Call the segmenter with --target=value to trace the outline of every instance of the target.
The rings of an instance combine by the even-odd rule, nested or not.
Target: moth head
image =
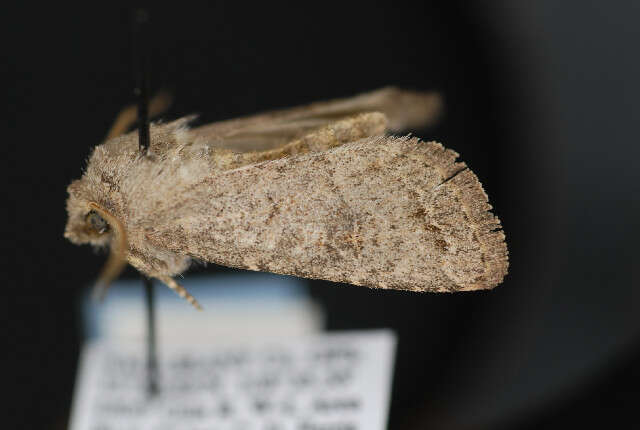
[[[105,291],[110,282],[118,276],[126,265],[127,261],[127,234],[123,224],[113,213],[113,209],[109,209],[112,205],[108,198],[108,194],[100,184],[90,180],[92,176],[85,174],[82,179],[73,181],[68,188],[69,197],[67,201],[68,218],[64,235],[67,239],[76,244],[90,244],[96,247],[110,247],[110,255],[98,280],[99,290]]]
[[[73,181],[67,188],[68,196],[66,204],[68,216],[64,236],[75,244],[89,244],[99,247],[110,245],[114,236],[124,232],[123,210],[126,192],[126,188],[123,184],[126,180],[126,173],[130,172],[135,175],[141,164],[141,157],[136,135],[130,133],[110,139],[93,149],[84,172],[81,178]]]
[[[100,248],[110,243],[115,230],[122,227],[118,225],[119,221],[109,218],[115,218],[105,213],[109,210],[97,203],[98,199],[87,197],[85,180],[81,179],[72,182],[68,189],[69,197],[67,200],[67,209],[68,217],[65,229],[64,236],[75,244],[90,244]]]
[[[107,285],[116,278],[128,263],[147,276],[155,277],[174,275],[187,269],[189,259],[156,247],[150,243],[140,226],[148,222],[149,212],[145,210],[145,199],[159,196],[156,201],[162,201],[163,188],[175,183],[171,175],[177,172],[192,172],[192,164],[184,165],[184,159],[180,157],[179,151],[185,144],[179,140],[184,127],[184,120],[163,125],[151,127],[151,144],[148,151],[140,151],[136,133],[131,133],[110,139],[94,148],[82,177],[69,185],[66,205],[68,216],[64,236],[74,244],[89,244],[97,248],[109,248],[110,255],[98,280],[99,285]]]
[[[194,118],[188,117],[166,124],[152,125],[150,130],[151,141],[149,150],[140,150],[137,131],[112,138],[94,148],[82,178],[72,182],[67,189],[69,196],[67,202],[68,219],[65,230],[65,237],[75,244],[89,244],[101,247],[111,244],[113,236],[125,234],[127,202],[132,200],[132,193],[142,190],[149,184],[153,184],[150,188],[155,187],[158,180],[164,180],[160,173],[175,171],[175,167],[168,164],[172,162],[181,165],[180,151],[185,145],[184,136],[186,124]],[[143,197],[146,192],[139,192]]]

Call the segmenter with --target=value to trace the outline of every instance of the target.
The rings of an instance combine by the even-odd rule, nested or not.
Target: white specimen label
[[[265,430],[383,430],[386,426],[395,344],[395,335],[385,330],[316,335],[302,338],[277,339],[241,344],[175,346],[160,344],[159,369],[160,393],[150,401],[146,391],[146,360],[144,345],[98,341],[86,344],[81,357],[71,423],[71,430],[176,430],[180,429]]]

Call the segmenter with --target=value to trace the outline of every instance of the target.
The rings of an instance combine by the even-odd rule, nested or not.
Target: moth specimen
[[[342,282],[378,288],[444,292],[492,288],[502,282],[508,267],[508,252],[500,222],[491,212],[486,195],[476,176],[461,162],[456,162],[458,154],[434,142],[424,142],[409,136],[395,137],[386,133],[427,125],[436,118],[441,102],[436,94],[385,88],[346,99],[329,101],[190,128],[192,117],[151,125],[149,149],[139,150],[137,132],[118,135],[135,121],[130,112],[120,116],[106,141],[94,148],[81,179],[73,181],[68,188],[66,237],[74,243],[110,248],[110,255],[99,282],[107,286],[128,263],[147,276],[159,279],[198,308],[196,300],[174,280],[193,260],[218,263],[226,266]]]

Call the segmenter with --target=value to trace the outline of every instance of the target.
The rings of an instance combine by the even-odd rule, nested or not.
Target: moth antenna
[[[175,291],[178,295],[189,302],[193,306],[198,310],[202,310],[201,306],[198,302],[184,287],[179,284],[172,278],[168,276],[157,277],[158,279],[165,283],[168,287]]]
[[[113,232],[113,237],[110,249],[110,253],[106,263],[105,263],[95,284],[93,296],[100,301],[103,300],[106,293],[111,282],[117,278],[126,266],[127,262],[126,258],[128,246],[126,232],[121,222],[108,211],[91,201],[88,205],[103,218],[110,226]]]

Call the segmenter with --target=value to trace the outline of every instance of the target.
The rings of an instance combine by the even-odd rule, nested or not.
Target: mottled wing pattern
[[[452,291],[491,288],[503,281],[508,265],[507,250],[499,219],[489,212],[491,207],[478,179],[463,163],[455,162],[458,154],[433,142],[425,143],[416,138],[376,136],[349,143],[321,152],[314,152],[255,164],[216,173],[181,193],[182,197],[160,211],[167,216],[149,230],[146,237],[156,246],[198,259],[223,265],[376,287],[422,291]]]

